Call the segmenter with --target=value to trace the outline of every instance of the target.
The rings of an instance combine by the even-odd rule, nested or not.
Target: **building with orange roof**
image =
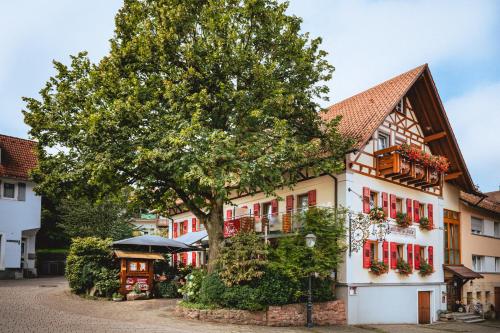
[[[36,275],[35,258],[35,246],[36,234],[40,227],[41,211],[41,197],[35,194],[33,190],[35,184],[30,177],[30,171],[37,166],[37,160],[35,152],[35,142],[8,136],[0,135],[0,278],[11,278]]]
[[[322,111],[321,117],[327,121],[341,116],[340,132],[355,139],[356,143],[353,150],[345,156],[345,171],[335,175],[314,175],[304,171],[304,177],[295,187],[279,189],[276,197],[268,197],[261,193],[251,196],[235,197],[225,207],[224,233],[227,238],[241,229],[254,230],[270,242],[298,228],[292,215],[310,207],[347,207],[351,213],[345,225],[349,232],[349,250],[345,253],[344,262],[335,274],[336,296],[345,302],[348,324],[405,323],[430,323],[438,320],[439,311],[452,309],[453,303],[443,268],[447,265],[444,245],[445,221],[447,217],[460,217],[460,191],[482,196],[475,188],[457,143],[429,69],[426,63],[334,105]],[[179,210],[171,215],[169,235],[174,238],[203,229],[192,212]],[[174,264],[181,262],[197,266],[204,262],[203,252],[173,255]],[[364,223],[373,212],[383,212],[383,223]],[[477,274],[468,268],[461,266],[461,272]]]

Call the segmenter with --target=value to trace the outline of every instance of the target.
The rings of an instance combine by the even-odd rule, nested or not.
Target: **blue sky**
[[[329,0],[291,0],[289,13],[303,17],[303,30],[323,38],[323,49],[329,52],[329,60],[337,68],[330,83],[330,103],[338,101],[398,74],[424,63],[429,65],[461,149],[473,178],[483,192],[498,190],[500,183],[500,53],[500,1],[422,0],[409,1]],[[0,6],[0,101],[0,133],[27,138],[28,128],[24,125],[21,111],[24,107],[21,96],[35,97],[53,72],[52,59],[68,62],[68,56],[85,49],[95,62],[108,51],[108,41],[114,30],[114,16],[121,4],[121,0],[96,0],[78,1],[56,0],[20,0],[3,2]]]

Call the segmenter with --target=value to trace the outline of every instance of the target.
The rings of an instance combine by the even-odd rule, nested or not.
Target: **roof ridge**
[[[36,143],[38,142],[33,140],[17,137],[9,135],[3,134],[0,133],[0,137],[10,138],[12,139],[24,141],[32,143]]]
[[[405,75],[418,69],[422,69],[428,66],[428,62],[418,66],[403,73],[401,73],[390,78],[373,86],[341,100],[325,108],[325,112],[334,106],[342,103],[358,96],[369,92],[381,86],[399,78]]]

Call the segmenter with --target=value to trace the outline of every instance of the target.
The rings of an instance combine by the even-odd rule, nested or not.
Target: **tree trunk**
[[[210,213],[206,218],[205,223],[209,240],[208,258],[208,272],[210,273],[214,271],[216,266],[216,262],[218,258],[221,244],[223,240],[223,201],[217,201],[212,207]]]

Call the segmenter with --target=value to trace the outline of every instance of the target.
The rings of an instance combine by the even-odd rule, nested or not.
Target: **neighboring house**
[[[31,141],[8,136],[0,135],[0,278],[11,278],[23,276],[31,276],[36,275],[35,260],[35,236],[40,227],[41,209],[41,197],[35,194],[33,190],[34,184],[29,177],[29,171],[35,167],[38,162],[34,151],[35,143]]]
[[[291,189],[279,189],[276,194],[285,200],[267,197],[263,193],[232,199],[232,206],[226,205],[224,232],[227,237],[239,229],[253,229],[262,234],[269,241],[296,228],[292,214],[312,206],[329,207],[344,206],[354,213],[369,213],[372,208],[381,207],[388,217],[390,233],[380,242],[371,232],[361,231],[357,235],[366,240],[357,251],[348,251],[337,273],[336,295],[346,302],[348,324],[383,323],[428,323],[438,320],[438,311],[447,309],[447,291],[442,267],[444,263],[443,231],[445,214],[460,212],[460,190],[478,195],[459,149],[427,65],[423,65],[332,106],[321,116],[328,120],[341,115],[340,132],[358,138],[353,152],[346,155],[346,169],[338,175],[310,175],[304,169],[304,179]],[[447,174],[426,168],[403,157],[400,145],[405,144],[418,150],[446,157],[451,164]],[[201,228],[194,215],[188,211],[172,216],[170,236],[174,238]],[[370,272],[370,265],[374,260],[386,262],[390,271],[379,276]],[[398,227],[394,220],[399,213],[406,213],[413,223],[407,228]],[[407,261],[413,270],[407,277],[399,274],[396,266],[399,260]],[[424,262],[433,266],[435,272],[423,278],[417,270]],[[185,264],[196,263],[197,257],[189,254],[174,256],[174,261],[182,260]],[[428,218],[433,225],[433,230],[420,230],[419,222],[422,217]]]
[[[168,221],[167,219],[156,214],[140,214],[140,216],[135,218],[131,219],[130,223],[134,226],[134,236],[149,235],[156,235],[166,237],[168,236]]]
[[[480,274],[483,278],[465,283],[461,292],[462,300],[468,304],[479,302],[483,304],[485,310],[490,310],[492,304],[499,318],[500,314],[500,204],[499,197],[500,191],[487,193],[488,197],[484,198],[465,193],[461,193],[460,225],[460,251],[459,255],[462,264]]]

